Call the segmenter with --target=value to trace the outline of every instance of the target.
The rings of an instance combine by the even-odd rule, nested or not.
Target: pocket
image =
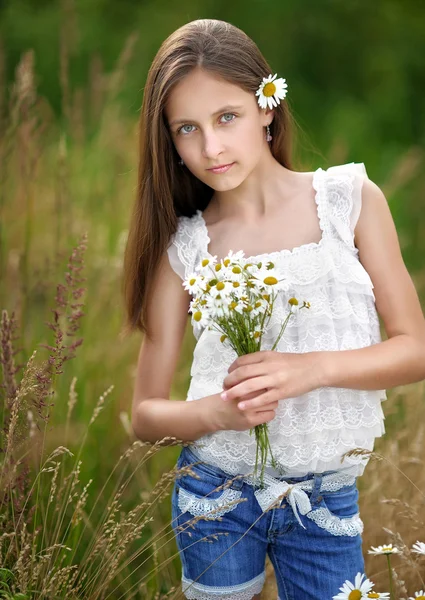
[[[225,475],[222,475],[211,466],[203,464],[196,464],[186,459],[180,462],[180,467],[190,467],[191,473],[182,474],[176,481],[175,487],[176,503],[181,514],[187,512],[196,517],[202,517],[210,519],[216,519],[237,508],[238,503],[232,503],[241,498],[242,491],[234,489],[230,486],[224,486],[231,478]]]
[[[317,506],[306,515],[321,528],[336,536],[348,536],[353,537],[359,535],[363,532],[364,526],[359,514],[358,495],[358,489],[355,481],[352,485],[346,486],[337,491],[327,492],[320,492],[318,499]]]

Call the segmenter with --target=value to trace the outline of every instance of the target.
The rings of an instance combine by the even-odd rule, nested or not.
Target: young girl
[[[382,402],[387,397],[384,389],[425,379],[425,323],[416,291],[404,265],[392,217],[386,199],[378,186],[368,179],[363,163],[352,163],[301,173],[291,169],[291,119],[286,98],[286,80],[274,73],[253,41],[239,29],[221,20],[200,19],[180,27],[162,45],[151,66],[144,91],[140,125],[139,184],[125,256],[125,291],[129,328],[143,331],[133,398],[132,423],[137,437],[153,442],[170,435],[193,444],[184,445],[176,466],[193,465],[193,473],[177,479],[172,492],[172,521],[182,562],[183,590],[187,598],[246,600],[259,597],[265,580],[265,559],[268,554],[275,569],[280,600],[330,600],[344,582],[364,570],[357,484],[367,462],[367,453],[343,457],[351,448],[373,449],[374,439],[384,433]],[[262,340],[262,351],[240,357],[222,343],[218,332],[198,327],[187,400],[169,402],[169,394],[186,326],[191,297],[183,283],[205,256],[218,263],[232,251],[242,250],[252,261],[273,262],[285,272],[291,295],[279,291],[268,333]],[[285,472],[267,465],[264,489],[252,478],[257,444],[249,429],[267,422],[273,455]],[[310,302],[310,308],[293,314],[275,352],[271,350],[292,296]],[[383,320],[388,339],[382,342],[377,309]],[[195,517],[201,517],[191,528],[184,525]]]

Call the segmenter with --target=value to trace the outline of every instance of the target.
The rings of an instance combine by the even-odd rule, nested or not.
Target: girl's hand
[[[223,402],[219,393],[204,397],[196,402],[203,402],[202,412],[212,431],[223,430],[229,430],[244,431],[253,428],[258,425],[269,422],[274,419],[276,410],[278,407],[278,402],[273,402],[256,409],[246,410],[240,410],[235,402]],[[243,399],[248,401],[258,395],[256,391],[255,393],[246,395]]]
[[[238,407],[242,410],[258,409],[282,399],[299,396],[321,386],[322,370],[320,360],[321,352],[295,353],[286,353],[275,351],[260,351],[238,357],[228,369],[229,374],[225,378],[223,382],[224,391],[221,397],[225,400],[241,399],[241,397],[250,394],[255,395],[249,400],[244,400],[238,403]]]

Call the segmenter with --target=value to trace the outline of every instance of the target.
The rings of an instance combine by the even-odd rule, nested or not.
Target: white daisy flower
[[[393,547],[391,543],[387,545],[375,547],[371,547],[372,549],[368,551],[369,554],[380,555],[385,555],[398,553],[399,551],[397,547]]]
[[[294,297],[293,297],[288,300],[290,307],[290,309],[291,313],[295,313],[299,311],[300,309],[299,303],[297,299]]]
[[[333,600],[362,600],[371,590],[374,584],[369,579],[365,578],[365,575],[358,572],[355,578],[354,584],[347,580],[340,589],[341,593],[335,596],[333,596]],[[363,582],[363,577],[365,579]]]
[[[238,261],[238,262],[244,258],[244,251],[242,250],[236,251],[238,252],[232,252],[234,251],[230,250],[224,259],[222,259],[223,264],[226,264],[226,261],[235,262],[233,261]]]
[[[251,317],[255,317],[265,312],[268,306],[268,303],[263,299],[259,299],[255,301],[253,310],[251,312]]]
[[[365,596],[365,598],[382,599],[388,599],[390,598],[390,594],[388,593],[379,593],[372,590]]]
[[[192,318],[192,322],[195,328],[202,328],[209,324],[210,319],[210,315],[209,310],[204,307],[199,307],[199,305],[193,308]]]
[[[219,281],[214,285],[212,285],[209,291],[210,297],[215,299],[218,295],[223,299],[228,298],[234,289],[231,281]]]
[[[412,546],[412,552],[414,552],[420,554],[425,555],[425,543],[418,541]]]
[[[190,292],[191,296],[197,295],[201,292],[206,291],[206,282],[203,276],[202,276],[197,273],[192,272],[188,276],[183,282],[183,287]]]
[[[286,79],[282,78],[276,79],[277,73],[273,76],[270,74],[267,78],[263,76],[263,80],[255,94],[258,98],[258,103],[263,110],[267,106],[271,109],[279,104],[281,99],[285,98],[287,91]]]
[[[252,277],[253,283],[257,283],[258,287],[264,290],[271,291],[272,289],[276,290],[286,290],[287,288],[283,274],[279,270],[275,268],[268,269],[263,266],[254,273],[252,273]]]
[[[409,597],[409,600],[425,600],[425,591],[421,590],[422,591],[415,592],[415,596],[413,597]]]
[[[244,282],[245,280],[246,274],[244,274],[244,270],[242,265],[238,264],[230,264],[226,269],[224,276],[224,278],[228,279],[231,281],[235,281]]]
[[[211,272],[211,268],[215,269],[214,268],[214,267],[217,262],[217,255],[212,256],[208,252],[208,256],[202,259],[202,260],[199,265],[197,265],[196,269],[201,275],[205,275],[210,278]]]

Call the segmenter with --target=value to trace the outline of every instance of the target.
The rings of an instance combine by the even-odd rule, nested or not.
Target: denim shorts
[[[184,446],[177,461],[177,469],[189,466],[194,474],[178,474],[171,494],[172,525],[182,565],[182,592],[187,599],[205,600],[221,598],[236,600],[248,600],[261,593],[265,580],[265,562],[267,554],[273,564],[278,588],[278,600],[330,600],[336,595],[346,579],[353,581],[358,572],[364,573],[364,560],[362,552],[362,538],[363,524],[359,516],[357,478],[353,476],[353,482],[334,490],[323,484],[324,476],[337,472],[309,473],[303,477],[280,477],[278,481],[285,481],[291,485],[311,480],[311,491],[305,492],[311,505],[309,512],[296,515],[292,505],[286,496],[264,512],[254,494],[255,488],[242,477],[236,479],[215,466],[202,462],[188,446]]]

